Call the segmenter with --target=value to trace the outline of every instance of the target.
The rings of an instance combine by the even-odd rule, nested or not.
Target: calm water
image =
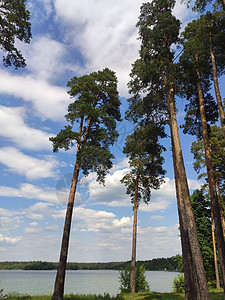
[[[101,294],[108,293],[111,295],[115,295],[119,293],[119,272],[110,270],[80,270],[76,271],[67,271],[65,289],[65,293],[90,294]],[[38,295],[51,294],[53,290],[54,282],[56,274],[56,271],[23,271],[19,270],[1,271],[0,269],[0,289],[4,288],[4,293],[16,293],[34,295]],[[146,278],[150,285],[151,291],[164,292],[168,292],[172,291],[172,286],[173,280],[178,274],[177,272],[155,271],[146,271]]]

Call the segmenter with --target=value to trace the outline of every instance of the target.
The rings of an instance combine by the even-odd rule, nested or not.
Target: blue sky
[[[135,0],[87,0],[83,1],[63,0],[36,0],[26,2],[31,14],[33,39],[29,45],[17,43],[26,59],[27,65],[25,69],[16,70],[0,66],[0,136],[1,140],[0,157],[1,172],[0,177],[0,260],[37,260],[58,261],[68,192],[75,159],[75,149],[65,152],[53,153],[49,137],[55,135],[66,123],[64,118],[70,99],[67,93],[66,83],[74,76],[79,76],[108,67],[116,72],[119,82],[118,87],[122,103],[121,112],[123,116],[127,107],[126,100],[128,96],[127,85],[132,64],[138,56],[139,43],[135,25],[138,19],[139,9],[143,1]],[[69,261],[112,261],[129,260],[131,256],[132,210],[130,200],[120,182],[121,177],[128,171],[127,158],[121,153],[126,134],[131,133],[132,125],[126,120],[117,125],[120,136],[112,151],[115,156],[114,167],[106,178],[106,185],[102,186],[96,183],[94,173],[87,178],[80,178],[74,211],[69,254]],[[159,190],[152,192],[152,198],[149,205],[141,205],[138,214],[138,235],[137,258],[144,260],[159,257],[168,257],[180,253],[180,245],[172,161],[170,150],[170,141],[166,139],[165,167],[167,171],[165,182]],[[190,152],[192,138],[181,133],[181,137],[190,189],[201,187],[192,168],[192,156]],[[173,13],[183,22],[183,26],[196,15],[178,2]],[[179,100],[179,108],[178,121],[182,124],[184,100]]]

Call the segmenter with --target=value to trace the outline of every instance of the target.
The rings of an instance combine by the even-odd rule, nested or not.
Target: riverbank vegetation
[[[52,270],[57,269],[58,263],[54,262],[31,261],[25,262],[26,261],[20,262],[9,262],[0,262],[0,270]],[[137,266],[144,265],[146,270],[151,271],[160,271],[162,270],[175,271],[179,270],[179,263],[177,258],[179,255],[168,258],[156,258],[151,260],[141,261],[137,261]],[[95,263],[83,263],[71,262],[67,263],[67,270],[118,270],[125,269],[128,264],[130,264],[130,260],[126,262],[117,262]]]
[[[108,294],[104,295],[65,295],[64,298],[66,300],[150,300],[161,299],[165,300],[178,299],[184,299],[184,294],[170,293],[147,292],[147,293],[126,294],[120,295],[114,297],[110,297]],[[50,300],[51,296],[50,295],[40,296],[30,296],[26,295],[28,296],[8,296],[3,299],[8,300]],[[210,299],[213,300],[218,300],[223,299],[223,293],[222,289],[218,290],[211,290],[210,293]]]

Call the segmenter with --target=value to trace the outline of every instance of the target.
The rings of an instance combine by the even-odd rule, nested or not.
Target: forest
[[[35,261],[33,262],[0,262],[0,270],[56,270],[58,265],[56,262],[49,262]],[[131,261],[125,262],[115,262],[97,263],[93,263],[67,262],[67,270],[118,270],[125,269],[127,265],[129,265]],[[170,258],[156,258],[151,260],[141,261],[136,262],[139,265],[144,265],[146,270],[151,271],[159,271],[164,270],[173,271],[177,271],[179,265],[175,256]]]

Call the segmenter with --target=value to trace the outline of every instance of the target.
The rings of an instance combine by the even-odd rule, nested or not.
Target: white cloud
[[[158,221],[160,221],[164,219],[164,217],[163,216],[155,215],[150,217],[152,218],[151,219]]]
[[[131,206],[130,196],[126,194],[126,188],[120,181],[125,174],[129,171],[129,168],[123,168],[127,162],[127,160],[125,160],[116,166],[115,166],[111,173],[106,176],[105,186],[100,185],[96,184],[95,177],[92,177],[88,185],[90,196],[90,201],[95,201],[96,203],[108,205],[114,207]],[[155,212],[153,211],[163,210],[167,209],[170,204],[176,199],[175,191],[174,180],[170,180],[169,178],[165,178],[165,183],[162,184],[159,190],[152,190],[151,199],[148,205],[141,202],[139,209],[143,211],[148,211]]]
[[[56,173],[55,169],[58,165],[58,162],[51,156],[49,156],[45,159],[39,159],[27,155],[14,148],[10,147],[4,147],[0,149],[0,162],[7,166],[8,171],[17,174],[24,176],[28,179],[38,179],[42,178],[55,177]]]
[[[36,222],[32,222],[28,224],[31,225],[29,226],[35,227],[39,224]]]
[[[52,0],[39,0],[35,1],[28,1],[27,3],[27,7],[30,12],[31,12],[31,20],[32,26],[37,24],[44,23],[45,20],[48,19],[53,12],[54,8],[53,5]]]
[[[106,67],[106,66],[116,71],[119,81],[119,89],[121,96],[127,97],[127,84],[130,79],[129,74],[131,69],[131,65],[138,57],[138,50],[141,43],[137,40],[138,34],[138,30],[135,26],[139,18],[141,4],[148,1],[135,0],[137,1],[124,0],[123,2],[110,0],[106,2],[102,0],[95,1],[91,0],[84,1],[86,2],[69,0],[69,1],[57,0],[54,2],[57,18],[68,29],[65,36],[65,41],[72,43],[80,50],[85,60],[85,64],[83,68],[77,67],[75,72],[87,73],[94,70]],[[177,1],[174,11],[174,14],[184,22],[190,13],[186,6]]]
[[[56,231],[58,229],[58,225],[54,224],[53,225],[49,225],[44,228],[44,231],[48,231],[48,232],[52,231]]]
[[[50,38],[49,36],[44,35],[42,36],[35,36],[32,40],[30,45],[26,46],[23,52],[26,59],[27,68],[32,74],[35,78],[43,80],[52,82],[60,76],[65,70],[67,65],[64,64],[64,61],[67,55],[67,51],[65,45],[57,41]]]
[[[69,257],[69,261],[101,261],[124,260],[129,260],[131,253],[132,231],[132,218],[125,216],[118,218],[114,213],[82,207],[75,207],[73,218],[73,229],[71,233]],[[22,259],[31,259],[58,260],[58,255],[61,237],[58,233],[58,237],[51,235],[51,232],[57,232],[58,228],[61,234],[61,225],[59,229],[56,216],[62,219],[65,217],[65,210],[58,210],[52,205],[48,203],[39,202],[18,213],[36,221],[29,222],[25,228],[23,238],[19,238],[20,244],[15,243],[18,240],[8,240],[12,243],[4,243],[7,253],[3,253],[3,259],[7,259],[7,254],[15,260]],[[163,226],[157,227],[147,226],[143,227],[140,222],[138,225],[138,240],[137,247],[138,259],[148,259],[156,257],[169,256],[180,253],[180,245],[178,228],[177,224],[169,227]],[[48,223],[43,227],[38,226],[38,221],[42,221],[48,215]],[[57,224],[49,224],[50,216],[57,222]],[[3,212],[8,215],[15,212]],[[33,243],[26,243],[32,239]],[[46,250],[46,243],[48,246]]]
[[[25,233],[30,233],[34,234],[35,233],[39,233],[41,230],[41,228],[28,227],[26,228],[25,229]]]
[[[189,189],[193,190],[197,189],[201,189],[201,186],[205,183],[202,183],[202,182],[198,180],[188,179],[188,181]]]
[[[14,245],[18,244],[21,240],[22,239],[21,235],[20,237],[11,237],[5,236],[2,234],[0,234],[0,244],[1,246]]]
[[[44,149],[50,150],[53,147],[49,141],[49,136],[53,136],[53,134],[49,134],[41,130],[35,129],[30,127],[24,123],[24,119],[26,115],[24,107],[8,107],[0,106],[0,135],[6,139],[16,144],[19,148],[33,150],[38,151]]]
[[[122,178],[129,170],[127,167],[126,169],[120,170],[116,170],[112,174],[108,174],[106,177],[105,186],[96,183],[95,179],[89,183],[88,187],[89,189],[90,195],[90,199],[91,201],[95,201],[98,203],[103,203],[112,206],[129,206],[130,204],[129,196],[126,195],[126,189],[125,187],[120,181]]]
[[[37,79],[30,76],[25,76],[13,75],[6,71],[0,69],[0,92],[14,97],[21,98],[25,101],[32,103],[35,109],[34,113],[37,113],[40,117],[44,118],[48,118],[54,120],[62,120],[67,111],[67,107],[70,102],[69,96],[66,89],[58,86],[54,86],[41,79]]]
[[[24,183],[19,186],[19,188],[15,188],[7,186],[0,186],[0,196],[5,197],[16,197],[28,199],[34,199],[44,201],[51,203],[60,204],[65,204],[65,203],[67,199],[66,197],[62,198],[61,196],[60,199],[57,195],[55,188],[50,187],[46,187],[42,188],[38,186],[27,183]]]
[[[8,231],[13,229],[18,228],[21,223],[21,217],[17,216],[16,216],[13,218],[12,218],[8,216],[4,216],[4,215],[0,217],[0,229],[1,231],[5,231],[9,232]],[[1,214],[1,208],[0,210],[0,216]]]
[[[53,211],[52,207],[53,205],[49,203],[39,202],[36,203],[28,208],[26,211],[28,219],[29,218],[35,220],[43,220],[45,216],[50,216]]]
[[[137,230],[139,235],[138,238],[137,254],[138,260],[145,256],[145,258],[150,256],[155,258],[158,257],[169,257],[181,252],[181,248],[179,235],[178,224],[170,226],[166,227],[167,226],[159,227],[141,227]]]
[[[139,44],[137,40],[137,29],[134,27],[138,19],[139,9],[141,1],[132,1],[126,0],[122,2],[116,2],[112,0],[106,1],[96,1],[88,0],[84,2],[70,1],[65,2],[61,0],[55,0],[55,7],[58,19],[68,25],[67,40],[70,40],[80,51],[85,59],[86,64],[83,71],[87,73],[97,69],[101,69],[105,67],[109,67],[116,72],[119,78],[119,88],[122,96],[127,95],[127,83],[129,79],[129,75],[131,64],[137,57]],[[82,71],[78,69],[77,71]]]

